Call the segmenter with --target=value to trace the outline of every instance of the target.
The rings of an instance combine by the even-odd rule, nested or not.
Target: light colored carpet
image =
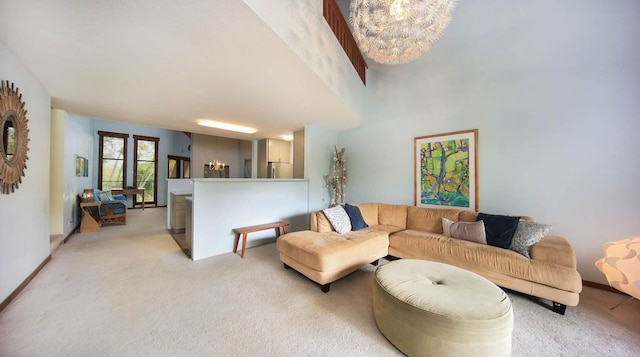
[[[53,252],[52,259],[25,289],[0,315],[0,356],[199,356],[318,356],[394,356],[401,355],[378,331],[372,315],[372,281],[375,267],[369,265],[333,284],[328,294],[323,294],[315,284],[294,271],[282,269],[274,243],[248,249],[245,259],[231,253],[195,262],[187,259],[165,228],[166,208],[130,210],[127,226],[106,226],[100,232],[77,234]],[[608,308],[625,299],[622,295],[586,288],[577,307],[568,309],[564,317],[538,305],[536,300],[509,291],[514,307],[515,323],[513,339],[513,356],[640,356],[640,303],[635,300],[611,312]]]

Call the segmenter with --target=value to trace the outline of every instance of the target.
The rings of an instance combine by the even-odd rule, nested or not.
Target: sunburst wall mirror
[[[14,192],[22,181],[22,177],[25,175],[29,138],[28,120],[26,116],[27,112],[24,108],[25,104],[22,100],[22,96],[19,92],[18,88],[8,81],[2,80],[0,90],[0,128],[2,131],[0,138],[0,191],[4,194],[9,194]]]

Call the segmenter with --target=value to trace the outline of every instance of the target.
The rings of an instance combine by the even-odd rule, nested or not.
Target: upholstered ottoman
[[[341,278],[370,263],[377,264],[377,260],[388,255],[388,247],[389,241],[387,233],[368,229],[364,229],[339,235],[336,231],[328,232],[300,231],[285,234],[278,237],[276,245],[285,268],[292,268],[319,284],[322,292],[328,292],[330,288],[330,283]]]
[[[502,290],[484,277],[457,267],[440,263],[421,260],[403,259],[390,262],[377,268],[375,274],[373,293],[373,312],[378,328],[387,339],[402,352],[410,356],[509,356],[511,352],[511,342],[513,326],[513,314],[510,300]]]

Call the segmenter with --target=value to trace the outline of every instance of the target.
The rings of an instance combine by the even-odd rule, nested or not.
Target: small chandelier
[[[351,0],[350,9],[350,21],[353,27],[354,37],[361,51],[374,61],[383,64],[402,64],[415,60],[430,48],[439,38],[451,19],[451,14],[458,0]]]
[[[209,165],[209,170],[214,171],[223,171],[225,167],[225,164],[218,161],[219,160],[214,160],[213,162],[209,162],[208,167]]]

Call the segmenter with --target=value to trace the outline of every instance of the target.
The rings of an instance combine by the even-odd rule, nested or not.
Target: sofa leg
[[[376,260],[370,263],[370,264],[374,266],[378,266],[379,262],[379,259],[376,259]]]
[[[556,313],[563,315],[564,315],[567,307],[565,304],[561,304],[554,301],[553,303],[552,301],[553,306],[552,310]]]
[[[325,293],[329,292],[330,288],[330,283],[321,285],[320,284],[320,288],[323,293]]]
[[[384,258],[387,260],[392,261],[400,259],[400,258],[390,255],[388,255]]]
[[[284,267],[284,269],[290,269],[290,265],[289,267],[286,263],[283,263]]]

